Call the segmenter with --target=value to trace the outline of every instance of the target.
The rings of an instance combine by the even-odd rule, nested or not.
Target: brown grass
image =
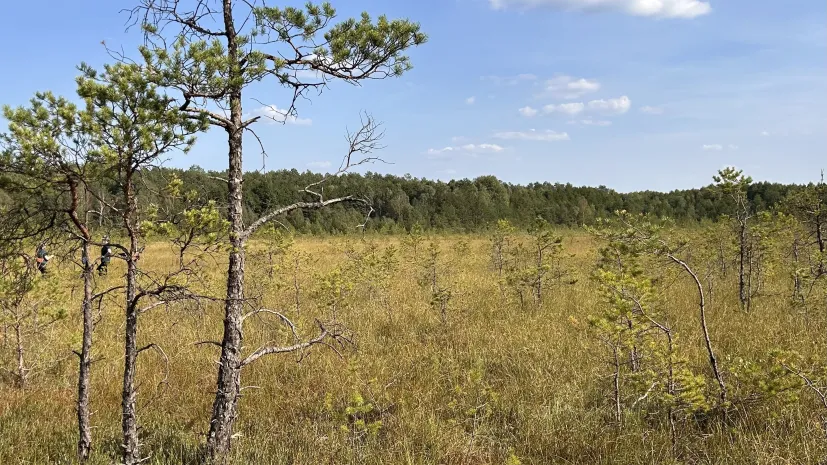
[[[602,305],[589,276],[596,249],[590,238],[573,233],[566,236],[565,249],[579,277],[578,284],[551,290],[542,307],[521,310],[511,296],[501,294],[489,261],[488,242],[482,237],[439,237],[443,250],[455,263],[450,276],[455,284],[446,327],[429,304],[429,292],[417,284],[417,271],[399,252],[400,266],[390,282],[386,305],[357,286],[339,317],[356,335],[357,348],[344,351],[344,358],[325,348],[313,349],[299,364],[293,355],[268,357],[245,369],[243,381],[247,388],[241,403],[233,458],[240,464],[503,464],[518,457],[522,464],[639,464],[672,463],[667,427],[631,414],[621,429],[613,425],[605,376],[609,373],[605,354],[586,330],[586,318]],[[139,418],[144,450],[155,464],[193,463],[206,430],[215,382],[217,348],[194,342],[220,339],[222,309],[219,303],[205,303],[202,308],[183,304],[154,310],[141,318],[139,344],[157,343],[169,357],[168,377],[162,359],[148,350],[139,359]],[[79,343],[79,295],[77,271],[57,267],[51,278],[60,281],[69,317],[34,340],[37,360],[44,364],[25,391],[14,388],[10,380],[0,379],[0,463],[70,463],[74,460],[76,359],[67,356]],[[679,450],[682,463],[735,464],[824,464],[827,448],[818,403],[804,390],[797,402],[766,401],[726,424],[683,425]],[[734,283],[718,283],[707,318],[724,371],[739,358],[754,360],[765,358],[772,348],[796,349],[809,357],[825,353],[825,315],[799,312],[787,304],[785,275],[780,271],[771,284],[777,295],[760,298],[750,315],[739,310]],[[90,463],[110,463],[117,458],[122,360],[122,307],[119,300],[105,301],[94,338],[92,409],[94,451]],[[304,304],[300,317],[291,309],[291,288],[275,289],[259,265],[261,244],[254,244],[248,256],[248,285],[267,308],[282,309],[298,322],[305,337],[314,334],[313,318],[328,315],[313,294],[321,275],[344,261],[344,239],[300,239],[296,245],[319,261],[301,274]],[[682,277],[667,290],[667,309],[697,371],[706,374],[705,355],[697,322],[694,288]],[[375,435],[345,431],[347,406],[354,406],[354,393],[387,412],[381,416],[382,426]],[[246,351],[267,340],[290,341],[288,332],[263,317],[246,327]],[[177,258],[158,242],[145,252],[142,266],[151,270],[172,266]],[[216,296],[222,293],[224,265],[220,260],[205,275]],[[109,275],[98,283],[99,290],[118,282],[124,265],[114,260]],[[490,406],[489,415],[474,422],[467,410],[480,403]],[[0,344],[2,366],[12,367],[11,341]],[[468,240],[471,252],[460,257],[449,247],[460,239]],[[394,238],[374,238],[381,248],[400,242]]]

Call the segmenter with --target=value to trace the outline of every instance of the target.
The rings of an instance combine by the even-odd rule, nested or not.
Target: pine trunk
[[[228,214],[230,225],[230,247],[225,308],[224,329],[215,396],[207,440],[207,455],[210,462],[226,462],[230,450],[233,426],[237,413],[240,390],[241,364],[241,352],[243,340],[242,321],[244,290],[244,275],[245,265],[243,207],[242,135],[244,130],[242,124],[241,84],[237,84],[229,96],[230,124],[226,129],[228,134]],[[225,29],[227,33],[227,48],[230,65],[229,73],[231,79],[239,77],[240,70],[236,65],[239,60],[239,50],[233,18],[232,0],[223,0],[223,16]]]
[[[83,329],[81,350],[79,354],[78,390],[77,405],[78,433],[77,455],[80,462],[88,460],[91,448],[91,434],[89,404],[89,395],[91,355],[93,323],[92,318],[92,302],[93,282],[91,262],[89,258],[89,244],[84,239],[82,246],[84,293],[82,304]]]

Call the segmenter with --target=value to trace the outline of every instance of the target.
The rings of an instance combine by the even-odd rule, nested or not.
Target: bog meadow
[[[519,186],[488,176],[445,182],[364,171],[382,167],[385,131],[396,131],[366,111],[346,135],[338,161],[327,174],[289,170],[246,172],[243,159],[278,150],[259,138],[263,119],[294,120],[304,100],[336,98],[327,85],[338,81],[367,86],[411,71],[411,50],[432,45],[417,21],[384,17],[340,18],[328,3],[286,7],[228,0],[140,0],[124,14],[143,45],[133,51],[105,46],[111,62],[99,68],[80,63],[72,96],[40,91],[25,104],[4,106],[0,144],[0,463],[7,464],[529,464],[824,464],[827,459],[827,185],[815,165],[809,184],[759,183],[734,166],[707,173],[705,188],[619,193],[609,188],[542,182]],[[221,134],[224,170],[182,169],[164,166],[171,154],[196,151],[206,131]],[[281,113],[249,114],[241,100],[264,94],[260,82],[290,93],[292,103]]]

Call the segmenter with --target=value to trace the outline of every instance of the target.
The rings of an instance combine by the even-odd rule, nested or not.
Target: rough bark
[[[137,291],[137,265],[134,258],[138,250],[137,224],[135,217],[137,207],[131,173],[128,173],[124,184],[124,193],[126,205],[124,215],[124,226],[127,231],[130,241],[128,254],[125,260],[127,265],[126,282],[126,289],[124,353],[124,367],[122,397],[122,441],[123,464],[128,465],[140,464],[138,429],[137,421],[135,381],[138,352],[137,343],[137,336],[138,312],[136,299]],[[127,166],[132,166],[132,160],[128,159]]]
[[[91,448],[91,433],[89,403],[90,372],[93,325],[92,314],[92,302],[93,282],[91,261],[89,257],[89,243],[85,240],[82,245],[84,292],[82,304],[82,313],[83,327],[81,349],[79,355],[79,361],[77,403],[78,437],[77,451],[78,461],[83,462],[88,459]]]
[[[243,306],[245,253],[245,231],[243,219],[242,123],[241,84],[235,84],[229,95],[230,124],[225,128],[228,134],[228,213],[230,224],[230,247],[225,308],[224,329],[215,396],[207,439],[207,455],[210,462],[225,462],[230,450],[233,424],[237,415],[237,405],[240,392]],[[231,0],[223,0],[223,17],[226,34],[228,59],[231,64],[236,64],[239,59],[239,50],[232,12],[233,8]],[[230,82],[238,81],[239,68],[231,65],[230,72]]]
[[[82,302],[82,334],[81,351],[77,353],[79,357],[78,388],[76,404],[78,423],[78,433],[77,456],[80,463],[88,459],[91,448],[91,433],[89,403],[89,395],[92,337],[93,327],[92,311],[93,289],[92,263],[89,253],[89,248],[91,236],[85,222],[81,222],[78,212],[79,204],[78,181],[69,175],[67,182],[70,189],[71,203],[67,212],[70,219],[80,234],[84,287],[84,294]]]

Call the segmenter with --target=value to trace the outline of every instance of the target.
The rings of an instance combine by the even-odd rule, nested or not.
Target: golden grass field
[[[490,243],[484,236],[434,236],[449,263],[442,276],[453,290],[445,325],[430,304],[430,291],[418,283],[420,272],[396,238],[369,237],[381,249],[395,245],[399,264],[384,290],[357,282],[337,310],[338,319],[353,332],[355,345],[336,352],[316,345],[299,363],[297,355],[269,356],[246,368],[233,457],[238,464],[634,464],[686,463],[699,464],[823,464],[827,458],[827,441],[821,420],[827,413],[806,389],[793,401],[770,400],[744,410],[727,423],[687,424],[680,428],[678,463],[671,457],[668,427],[630,412],[621,427],[614,424],[609,399],[607,354],[587,330],[587,317],[604,305],[589,278],[596,256],[596,243],[583,232],[565,232],[565,263],[575,271],[578,283],[549,289],[542,305],[521,308],[511,293],[502,293],[491,264]],[[153,310],[140,318],[139,346],[156,342],[168,357],[168,366],[158,352],[146,351],[139,358],[138,412],[144,453],[151,464],[193,463],[206,430],[213,396],[218,348],[196,342],[221,339],[223,311],[220,302],[181,303]],[[0,378],[0,464],[60,464],[74,461],[76,437],[75,406],[77,360],[70,352],[80,344],[80,281],[77,268],[56,262],[48,279],[55,281],[68,317],[27,341],[27,358],[38,365],[26,390],[17,389],[9,379]],[[809,357],[823,356],[827,348],[827,314],[796,310],[788,303],[787,278],[780,270],[769,283],[770,295],[758,298],[750,313],[739,310],[735,282],[718,282],[708,308],[708,323],[724,373],[741,360],[765,359],[771,349],[794,349]],[[296,314],[292,270],[285,266],[272,281],[267,275],[263,243],[253,243],[248,252],[247,295],[260,297],[261,306],[282,311],[297,323],[304,338],[314,336],[314,318],[330,319],[319,293],[321,277],[346,261],[345,242],[362,249],[360,237],[348,238],[299,238],[294,247],[313,258],[299,268],[300,314]],[[112,463],[117,460],[120,425],[123,323],[121,296],[104,300],[94,335],[91,399],[94,449],[90,464]],[[695,288],[685,276],[676,274],[665,290],[663,311],[669,315],[696,372],[708,374],[697,316]],[[268,340],[291,343],[290,332],[264,315],[246,322],[246,354]],[[141,260],[141,268],[154,271],[174,266],[177,258],[164,243],[151,243]],[[226,254],[218,254],[202,275],[214,295],[223,295]],[[114,260],[107,277],[97,279],[97,291],[119,283],[124,263]],[[0,366],[14,367],[12,342],[6,337],[0,345]],[[353,423],[353,412],[360,412],[365,425]]]

